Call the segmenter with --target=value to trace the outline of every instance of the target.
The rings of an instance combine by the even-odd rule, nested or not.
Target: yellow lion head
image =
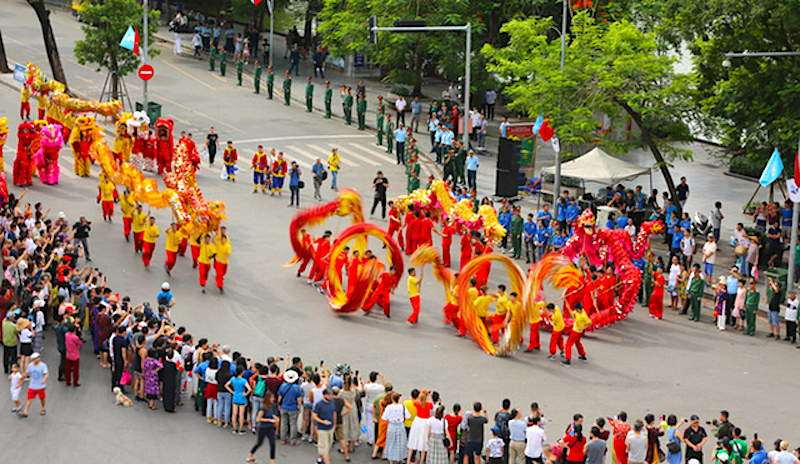
[[[81,131],[89,131],[95,128],[95,120],[93,116],[78,116],[75,121],[75,128]]]

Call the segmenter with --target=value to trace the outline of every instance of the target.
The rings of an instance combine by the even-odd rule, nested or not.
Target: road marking
[[[349,143],[350,146],[358,149],[373,156],[374,157],[390,163],[396,163],[396,160],[389,157],[389,156],[385,155],[377,150],[374,150],[368,147],[353,143]]]
[[[294,145],[287,145],[286,148],[291,151],[300,154],[300,155],[310,159],[314,163],[316,163],[316,159],[322,159],[322,157],[317,156],[302,149],[301,148]]]
[[[217,90],[216,88],[204,82],[193,75],[178,67],[172,64],[165,60],[163,60],[163,63],[185,75],[200,84],[203,85],[213,91]]]
[[[310,143],[307,147],[320,153],[324,154],[323,159],[327,161],[328,154],[332,152],[332,150],[328,149],[327,150],[322,147]],[[348,159],[342,158],[340,154],[342,164],[351,166],[356,167],[361,166],[355,162]]]
[[[234,143],[240,144],[264,142],[280,141],[303,140],[328,139],[360,138],[373,138],[369,135],[357,135],[349,134],[347,135],[320,135],[298,136],[282,136],[265,138],[238,140],[234,140]]]
[[[237,132],[244,132],[244,131],[235,126],[226,123],[211,116],[205,114],[187,106],[158,94],[154,94],[155,97],[170,103],[192,113],[199,115],[208,119],[216,123],[217,124],[225,126]]]
[[[382,164],[374,160],[369,157],[363,155],[356,152],[352,150],[348,150],[345,154],[345,156],[355,158],[360,160],[369,165],[374,166],[379,166]]]

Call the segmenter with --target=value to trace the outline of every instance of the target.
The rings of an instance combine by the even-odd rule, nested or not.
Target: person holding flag
[[[266,195],[266,179],[269,163],[267,154],[263,152],[263,146],[259,144],[257,153],[254,156],[251,163],[251,167],[254,171],[253,177],[254,187],[253,194],[256,194],[258,190],[258,186],[261,185],[262,191]]]

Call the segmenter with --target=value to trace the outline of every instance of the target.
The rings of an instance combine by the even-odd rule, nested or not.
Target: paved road
[[[541,353],[498,359],[484,355],[471,341],[456,338],[451,328],[440,326],[443,291],[428,272],[422,287],[423,315],[415,328],[402,322],[411,310],[402,285],[393,299],[393,318],[335,315],[316,291],[281,266],[292,256],[286,232],[294,210],[286,207],[289,200],[253,195],[246,174],[236,185],[224,182],[204,165],[197,178],[206,198],[226,200],[234,252],[223,295],[200,292],[190,264],[184,257],[168,280],[158,263],[165,258],[161,240],[151,269],[145,270],[122,236],[120,222],[103,223],[95,197],[97,168],[90,179],[79,179],[71,174],[71,154],[62,150],[63,181],[55,188],[35,183],[25,200],[44,202],[55,211],[63,210],[71,219],[84,214],[95,224],[90,244],[96,265],[107,273],[114,289],[137,300],[154,299],[161,281],[170,280],[179,302],[173,316],[193,334],[229,344],[258,359],[291,351],[302,355],[309,364],[347,362],[363,371],[378,369],[403,392],[422,386],[440,391],[446,404],[482,399],[493,412],[505,396],[520,408],[534,400],[542,404],[553,422],[548,429],[553,439],[577,410],[590,417],[627,410],[632,417],[653,413],[700,414],[704,420],[713,418],[720,408],[730,409],[734,423],[769,440],[779,436],[799,441],[792,398],[800,386],[800,379],[792,374],[798,351],[783,342],[766,341],[763,329],[756,338],[716,331],[707,312],[699,325],[671,314],[658,323],[638,309],[628,320],[586,337],[590,362],[567,369],[547,361]],[[137,407],[133,410],[116,409],[106,389],[106,376],[88,356],[84,362],[85,386],[76,391],[52,382],[47,418],[33,416],[23,423],[9,414],[0,415],[0,446],[11,460],[32,451],[44,459],[80,457],[82,462],[107,462],[110,455],[125,463],[141,460],[132,454],[147,442],[145,453],[179,461],[242,458],[250,441],[217,431],[185,411],[169,417]],[[224,81],[181,59],[173,61],[167,49],[153,64],[163,80],[154,85],[154,100],[165,102],[165,112],[177,120],[177,128],[201,134],[212,123],[247,151],[263,139],[265,145],[283,149],[305,164],[334,144],[343,147],[346,163],[340,184],[353,187],[370,199],[368,184],[377,168],[385,170],[393,182],[389,195],[402,193],[401,171],[381,156],[366,134],[276,102],[257,100],[229,79]],[[8,53],[16,62],[30,59],[45,65],[33,12],[23,1],[3,2],[2,27]],[[72,86],[90,95],[98,94],[103,76],[76,64],[69,46],[79,34],[72,18],[56,11],[52,19]],[[18,93],[0,85],[0,108],[6,108],[12,128],[17,124]],[[307,449],[281,458],[280,462],[310,461],[313,452]],[[13,135],[6,146],[6,169],[10,171],[16,141]],[[47,339],[45,359],[55,368],[52,338]],[[162,229],[170,219],[166,210],[154,212]],[[339,232],[347,223],[334,219],[325,226]],[[8,389],[0,389],[0,403],[8,404]],[[304,191],[303,203],[311,204],[311,191]],[[355,462],[366,462],[362,451]],[[702,173],[718,174],[706,167]]]

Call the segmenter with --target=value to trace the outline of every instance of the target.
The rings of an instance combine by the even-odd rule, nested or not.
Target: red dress
[[[450,414],[446,414],[444,418],[447,424],[446,432],[448,437],[450,440],[450,446],[447,447],[447,449],[452,451],[456,449],[457,439],[457,428],[463,419],[462,416],[454,416]]]
[[[654,286],[649,302],[649,310],[651,315],[658,319],[662,319],[663,311],[664,285],[665,281],[664,275],[660,273],[655,273],[653,282]]]

